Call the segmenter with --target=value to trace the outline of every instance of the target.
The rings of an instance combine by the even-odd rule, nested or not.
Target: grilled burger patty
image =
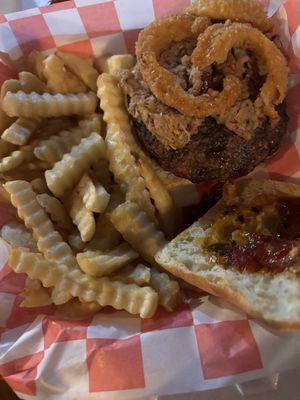
[[[122,71],[120,75],[120,84],[127,96],[128,102],[128,109],[136,137],[148,154],[152,156],[162,168],[194,182],[199,182],[217,179],[223,181],[236,178],[248,173],[267,157],[276,151],[282,138],[286,131],[287,119],[284,105],[278,106],[279,116],[275,126],[270,123],[268,118],[262,113],[257,113],[253,105],[265,80],[265,75],[261,75],[257,65],[257,61],[253,53],[240,49],[233,49],[226,62],[219,66],[213,66],[203,71],[199,71],[191,65],[190,55],[195,47],[195,40],[186,40],[181,42],[174,43],[160,55],[160,62],[162,66],[177,76],[178,81],[185,90],[194,95],[201,95],[211,89],[221,91],[224,74],[234,65],[242,85],[242,92],[239,101],[222,115],[204,118],[191,117],[183,114],[159,101],[150,90],[140,73],[138,64],[133,71]],[[241,133],[247,131],[252,132],[250,139],[245,139]]]
[[[201,182],[216,179],[220,181],[224,181],[244,175],[250,172],[261,162],[277,150],[280,142],[286,131],[287,123],[287,118],[284,105],[282,105],[279,111],[280,119],[275,127],[271,127],[267,119],[264,122],[263,126],[256,129],[251,139],[247,141],[226,128],[224,125],[220,125],[212,118],[206,118],[204,123],[200,126],[198,132],[192,136],[189,142],[185,147],[175,150],[164,146],[147,128],[144,123],[132,118],[135,135],[148,154],[152,156],[159,164],[164,169],[170,171],[176,175],[182,177],[189,179],[194,182]]]

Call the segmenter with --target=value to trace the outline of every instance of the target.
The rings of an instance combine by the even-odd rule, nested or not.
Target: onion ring
[[[211,20],[209,18],[205,17],[196,17],[191,27],[191,31],[196,35],[200,35],[199,34],[204,32],[211,24]]]
[[[166,48],[173,42],[178,42],[191,37],[196,37],[191,31],[195,18],[186,14],[181,14],[163,18],[150,24],[139,35],[136,47],[136,51],[137,59],[142,76],[152,92],[160,101],[186,115],[200,117],[216,114],[233,105],[239,96],[240,90],[240,82],[237,77],[230,75],[226,76],[223,81],[223,91],[219,92],[211,90],[209,94],[207,93],[200,96],[194,96],[186,92],[181,86],[176,76],[161,66],[157,60],[162,50]],[[200,29],[196,29],[198,35]],[[203,24],[204,30],[207,25]]]
[[[232,21],[239,22],[249,23],[260,30],[266,32],[272,29],[273,25],[272,21],[267,17],[262,4],[255,0],[198,0],[186,9],[185,12],[194,16],[198,16],[207,17],[214,20],[226,20],[228,19]]]
[[[277,118],[277,113],[272,105],[276,104],[280,104],[284,99],[287,90],[288,70],[287,64],[285,58],[275,44],[270,40],[259,30],[248,25],[240,23],[233,23],[216,29],[214,25],[206,29],[206,31],[198,37],[197,45],[192,54],[192,62],[196,67],[201,69],[206,67],[215,62],[219,64],[223,63],[227,58],[229,51],[234,47],[246,48],[254,52],[257,56],[257,58],[268,72],[266,80],[262,87],[259,95],[255,101],[255,105],[259,107],[262,106],[266,114],[272,118]]]

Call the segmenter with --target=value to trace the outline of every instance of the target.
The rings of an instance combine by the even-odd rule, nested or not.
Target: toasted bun
[[[209,225],[220,217],[220,213],[224,209],[226,202],[226,192],[222,199],[201,218],[169,243],[156,255],[156,261],[167,271],[189,283],[207,292],[225,299],[238,306],[250,315],[262,320],[274,327],[284,330],[300,330],[300,276],[296,276],[287,270],[277,274],[241,272],[235,269],[225,268],[219,264],[212,266],[209,262],[208,257],[202,250],[200,242],[197,238],[206,236]],[[273,194],[279,196],[300,197],[300,185],[266,180],[243,180],[235,184],[236,194],[241,202],[247,204],[251,199],[260,194]]]

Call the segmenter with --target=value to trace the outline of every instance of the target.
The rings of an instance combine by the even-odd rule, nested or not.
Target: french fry
[[[2,177],[5,181],[24,180],[26,179],[29,182],[35,179],[42,179],[44,175],[44,172],[40,170],[31,170],[27,168],[22,168],[22,166],[19,167],[13,170],[5,172],[2,173]]]
[[[38,133],[37,135],[41,140],[46,139],[47,139],[51,136],[63,130],[67,130],[75,126],[75,122],[73,118],[71,117],[59,117],[55,118],[45,119],[43,125],[38,129]]]
[[[56,135],[54,135],[45,140],[41,141],[34,149],[34,153],[37,158],[41,160],[47,161],[53,165],[57,161],[61,160],[64,154],[69,153],[74,145],[78,145],[84,136],[84,132],[81,128],[75,127],[68,130],[64,130],[60,132]]]
[[[6,157],[7,156],[12,153],[12,152],[18,148],[17,146],[5,141],[4,140],[0,138],[0,158]]]
[[[47,91],[46,84],[35,75],[30,72],[24,71],[19,73],[19,79],[21,86],[21,90],[25,92],[26,93],[37,92],[35,93],[41,94]]]
[[[85,206],[87,210],[91,212],[100,213],[104,212],[108,205],[110,199],[110,195],[100,183],[94,183],[88,175],[84,174],[78,184],[76,189],[81,197]]]
[[[91,64],[88,60],[82,58],[70,53],[60,52],[62,51],[57,51],[56,54],[72,72],[84,82],[91,90],[96,91],[97,89],[96,81],[98,76],[98,72]]]
[[[55,230],[52,223],[47,215],[36,199],[36,195],[33,191],[29,183],[25,181],[20,180],[7,182],[4,186],[8,193],[10,194],[12,203],[17,209],[19,217],[24,221],[26,227],[33,232],[33,236],[37,241],[37,246],[40,252],[43,253],[48,260],[53,260],[61,264],[64,264],[73,270],[78,269],[78,265],[70,247],[63,239],[59,233]]]
[[[27,58],[27,63],[30,71],[36,75],[43,81],[45,81],[44,70],[44,66],[43,62],[45,57],[41,52],[34,50],[29,53],[29,54]]]
[[[79,126],[70,128],[69,130],[62,130],[57,134],[49,137],[49,138],[38,143],[34,150],[34,153],[37,158],[41,160],[47,161],[53,164],[61,159],[65,153],[69,153],[74,145],[78,145],[81,141],[81,139],[88,136],[93,132],[100,132],[100,119],[93,114],[87,118],[83,119],[79,122]]]
[[[121,234],[126,241],[147,261],[152,265],[157,265],[154,259],[155,255],[166,243],[163,233],[157,229],[154,223],[147,217],[146,213],[139,208],[137,204],[127,200],[126,202],[120,205],[111,212],[109,216],[111,221],[115,227]]]
[[[134,283],[140,286],[148,284],[148,286],[150,281],[151,275],[151,268],[147,267],[146,266],[142,264],[135,265],[137,266],[128,265],[123,268],[115,273],[110,277],[111,279],[120,281],[126,283]]]
[[[63,61],[58,57],[54,54],[51,54],[43,61],[44,65],[43,73],[46,78],[48,87],[52,93],[75,93],[86,92],[87,88],[82,81],[77,78],[72,72],[66,69]]]
[[[129,54],[124,54],[120,55],[114,55],[106,59],[106,71],[103,70],[103,72],[107,72],[114,76],[117,76],[118,72],[122,69],[132,69],[135,64],[136,61],[133,55]]]
[[[110,58],[110,55],[105,55],[95,58],[93,64],[99,73],[107,72],[106,73],[110,72],[108,70],[107,60]]]
[[[2,133],[1,138],[6,141],[19,146],[26,144],[35,132],[39,126],[42,120],[38,119],[18,118],[16,122],[15,122],[8,128]]]
[[[5,96],[8,92],[15,93],[23,89],[22,88],[20,81],[16,79],[11,79],[4,81],[4,82],[1,87],[1,100],[2,102]]]
[[[126,195],[124,188],[120,185],[114,184],[112,187],[110,201],[107,208],[106,212],[108,213],[112,211],[121,204],[125,202],[126,198],[125,199]]]
[[[0,180],[0,203],[6,204],[11,206],[10,197],[6,190],[5,191],[4,184],[6,182],[1,182]]]
[[[54,287],[62,293],[69,291],[73,297],[80,297],[81,300],[88,302],[96,302],[102,306],[111,306],[117,309],[123,309],[133,314],[138,314],[143,318],[148,318],[154,315],[157,308],[158,300],[158,295],[151,287],[139,287],[133,284],[129,285],[116,281],[111,281],[107,278],[96,279],[88,276],[80,271],[72,272],[65,265],[46,260],[39,253],[31,253],[21,248],[11,250],[9,258],[9,263],[16,273],[26,273],[31,279],[39,279],[42,283],[44,287]]]
[[[91,175],[104,186],[105,189],[108,193],[111,189],[111,176],[107,159],[103,158],[92,164],[90,171]]]
[[[41,282],[38,280],[32,280],[31,278],[27,277],[23,294],[24,298],[20,306],[23,307],[41,307],[49,305],[53,302],[51,298],[48,290],[42,286]]]
[[[165,233],[171,237],[174,233],[174,205],[171,197],[158,177],[148,161],[146,156],[140,151],[136,154],[142,177],[144,178],[147,187],[158,211]],[[107,58],[107,64],[108,72],[112,75],[116,76],[121,69],[130,69],[134,66],[135,60],[133,56],[129,54],[117,55]],[[129,144],[131,145],[132,151],[136,150],[131,137]],[[115,95],[121,97],[121,93]],[[126,122],[124,122],[124,126],[127,126]]]
[[[82,302],[78,299],[72,298],[71,300],[64,304],[58,306],[56,311],[55,316],[60,318],[72,320],[82,320],[90,317],[99,311],[102,307],[98,303],[94,302]]]
[[[33,146],[31,145],[25,145],[20,148],[20,150],[16,150],[12,152],[9,156],[4,157],[0,162],[0,172],[6,172],[14,169],[21,165],[22,163],[27,162],[28,162],[33,159]]]
[[[145,181],[147,187],[154,202],[156,208],[159,214],[159,218],[161,222],[164,232],[168,238],[173,237],[175,232],[175,221],[174,217],[175,213],[175,208],[174,203],[171,196],[165,186],[161,181],[151,166],[146,157],[141,156],[141,154],[137,154],[136,157],[137,162],[140,168],[141,174]]]
[[[112,171],[117,182],[126,186],[126,195],[127,199],[136,202],[141,209],[145,211],[151,220],[156,222],[155,214],[155,210],[151,202],[150,195],[146,188],[145,182],[141,175],[138,167],[135,162],[132,152],[131,143],[135,142],[133,140],[127,112],[125,108],[124,100],[124,96],[119,87],[117,79],[111,75],[103,73],[97,80],[98,90],[97,94],[100,99],[100,105],[104,113],[103,119],[107,124],[107,134],[105,140],[107,147],[107,153],[109,160],[110,171]]]
[[[52,169],[45,172],[45,176],[47,184],[52,193],[54,193],[56,197],[60,197],[69,189],[77,183],[81,175],[88,170],[91,164],[104,157],[105,155],[105,145],[101,136],[96,133],[92,133],[89,137],[82,139],[79,145],[73,147],[70,153],[65,154],[61,160],[55,163]]]
[[[123,131],[126,135],[131,136],[131,129],[128,114],[125,105],[125,100],[124,95],[120,87],[119,87],[117,78],[107,73],[104,73],[98,76],[97,83],[97,95],[100,100],[100,106],[104,113],[103,118],[107,125],[107,131],[109,131],[111,125],[116,125],[112,130],[118,130]]]
[[[41,194],[39,194],[36,198],[39,203],[50,216],[53,222],[55,222],[57,226],[63,229],[69,230],[72,229],[72,223],[62,203],[57,199],[56,198],[45,193]]]
[[[11,69],[14,71],[19,72],[27,70],[27,58],[24,56],[19,57],[18,59],[14,60],[10,57],[9,53],[0,51],[0,60]]]
[[[114,226],[110,221],[106,214],[101,214],[96,222],[96,226],[94,235],[92,240],[86,244],[86,249],[92,251],[106,251],[111,249],[119,244],[121,237],[120,233],[116,230]]]
[[[69,213],[71,218],[73,222],[77,227],[80,233],[81,238],[83,242],[87,242],[91,240],[95,232],[96,225],[93,213],[87,209],[83,201],[82,197],[77,188],[76,187],[73,193],[72,192],[70,209]]]
[[[121,268],[125,265],[129,263],[138,257],[138,255],[127,243],[123,243],[118,246],[110,251],[106,253],[99,251],[86,251],[82,253],[78,253],[76,257],[78,263],[81,269],[87,274],[91,276],[98,277],[106,276]]]
[[[86,250],[97,251],[95,250],[105,251],[109,250],[115,247],[120,243],[121,239],[121,235],[115,228],[106,214],[100,214],[96,222],[96,228],[95,233],[92,240],[86,245]],[[110,200],[106,211],[110,212],[116,208],[119,205],[125,201],[125,197],[123,192],[119,186],[114,185],[112,189]]]
[[[51,298],[54,304],[59,305],[65,304],[67,302],[72,298],[72,295],[69,291],[65,290],[60,290],[60,288],[54,287],[51,292]]]
[[[7,92],[2,102],[3,110],[11,117],[31,117],[35,118],[40,117],[50,117],[67,116],[75,114],[81,115],[94,113],[97,104],[97,100],[95,94],[91,92],[87,93],[71,94],[56,94],[52,95],[48,93],[38,94],[34,92],[29,94],[19,90],[17,93]]]
[[[96,183],[94,186],[95,190],[95,195],[90,192],[89,195],[85,201],[85,195],[83,199],[86,205],[87,209],[96,213],[103,213],[106,209],[108,205],[110,199],[110,195],[106,190],[104,186],[100,183]]]
[[[76,251],[75,252],[81,251],[85,248],[86,244],[82,240],[79,232],[72,232],[68,237],[68,242],[72,249]]]
[[[36,171],[43,171],[50,168],[51,166],[51,164],[45,161],[38,160],[36,159],[32,159],[34,160],[30,160],[30,162],[28,162],[26,166],[29,169],[27,170]]]
[[[151,273],[150,286],[154,288],[157,292],[159,296],[159,304],[165,308],[169,312],[173,311],[176,307],[181,301],[180,287],[177,281],[171,280],[169,276],[165,273],[157,271],[155,268],[151,268]]]
[[[15,93],[22,91],[27,94],[34,92],[41,94],[47,91],[46,86],[39,78],[30,72],[19,72],[19,80],[13,79],[7,80],[2,84],[1,89],[1,100],[3,101],[4,97],[8,92]]]
[[[37,179],[34,179],[30,182],[31,186],[34,191],[35,192],[39,194],[46,194],[44,193],[50,194],[50,192],[48,188],[44,179],[40,178],[35,178]]]
[[[2,133],[5,129],[9,128],[10,125],[14,122],[15,122],[16,118],[12,118],[10,117],[2,110],[1,99],[0,100],[0,133]],[[0,153],[1,151],[1,145],[0,147]],[[1,138],[0,140],[1,142]]]
[[[28,231],[24,225],[20,223],[15,221],[11,221],[2,226],[1,231],[1,235],[2,239],[9,243],[13,247],[26,247],[35,252],[37,249],[36,243],[33,239],[32,234]]]
[[[175,228],[173,214],[174,216],[174,205],[171,197],[168,192],[151,167],[151,165],[147,160],[146,156],[141,157],[143,154],[138,148],[132,136],[126,120],[127,115],[121,116],[124,107],[122,103],[119,107],[118,119],[122,121],[123,127],[128,133],[127,138],[128,144],[131,148],[131,152],[138,156],[138,162],[141,174],[145,181],[148,189],[158,211],[164,229],[168,236],[172,236]],[[133,67],[134,63],[134,58],[129,55],[125,55],[121,56],[113,56],[107,59],[107,64],[109,73],[116,76],[120,69],[129,69]],[[114,98],[119,97],[124,104],[124,102],[119,88],[114,87]],[[106,83],[113,93],[113,80],[106,77]],[[135,197],[130,195],[132,189],[130,189],[127,198],[131,200],[136,201]],[[113,121],[113,114],[109,118]],[[102,100],[101,102],[101,108],[102,106]],[[109,119],[107,121],[109,124]]]
[[[78,124],[80,128],[84,129],[85,131],[90,133],[95,132],[100,134],[101,132],[102,120],[102,116],[101,118],[100,114],[94,113],[89,115],[88,115],[81,119]]]

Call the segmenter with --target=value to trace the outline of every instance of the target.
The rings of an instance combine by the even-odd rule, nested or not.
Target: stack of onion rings
[[[254,0],[199,0],[187,9],[184,14],[167,17],[154,22],[147,27],[140,33],[136,48],[137,59],[142,76],[152,92],[161,102],[189,116],[196,117],[214,116],[223,113],[235,103],[240,95],[241,83],[238,77],[231,74],[224,77],[223,82],[223,90],[219,92],[212,90],[199,96],[195,96],[185,91],[180,84],[176,76],[159,64],[158,59],[162,51],[170,46],[172,42],[178,42],[193,37],[198,38],[197,45],[192,54],[192,65],[200,70],[215,63],[219,64],[225,62],[230,50],[234,47],[249,49],[255,53],[258,61],[267,71],[268,75],[255,102],[256,107],[263,110],[266,115],[275,119],[277,115],[274,105],[281,103],[284,99],[287,87],[288,70],[285,58],[275,44],[264,35],[259,29],[266,31],[273,25],[265,14],[261,5]],[[210,18],[227,22],[210,25]],[[242,22],[232,22],[226,19],[229,19]]]
[[[192,63],[200,69],[202,69],[214,63],[221,64],[226,60],[229,52],[233,47],[244,48],[251,50],[256,54],[258,62],[261,63],[268,73],[266,80],[261,89],[259,96],[256,101],[256,104],[262,104],[265,112],[269,117],[274,118],[277,114],[273,107],[273,104],[280,104],[283,100],[285,96],[287,88],[288,69],[285,58],[275,44],[270,40],[260,31],[247,24],[235,23],[229,25],[217,28],[213,25],[206,30],[198,39],[197,46],[193,52],[192,57]]]
[[[254,0],[251,1],[247,0],[204,0],[195,2],[184,11],[194,16],[206,17],[215,20],[230,20],[236,22],[250,23],[253,26],[265,32],[266,32],[272,29],[273,25],[272,21],[267,16],[261,3]]]
[[[136,47],[136,54],[141,74],[152,92],[160,101],[184,114],[192,116],[201,117],[214,114],[223,111],[225,105],[229,107],[234,104],[238,97],[240,92],[240,84],[239,79],[231,75],[225,77],[223,83],[224,88],[222,92],[217,92],[213,91],[209,94],[204,94],[200,96],[194,96],[188,93],[183,89],[178,81],[176,76],[161,66],[158,61],[160,53],[174,42],[178,42],[191,37],[195,37],[192,28],[195,18],[186,14],[181,14],[163,18],[150,24],[139,35]],[[196,30],[199,34],[199,25]],[[204,23],[204,30],[206,26]]]

